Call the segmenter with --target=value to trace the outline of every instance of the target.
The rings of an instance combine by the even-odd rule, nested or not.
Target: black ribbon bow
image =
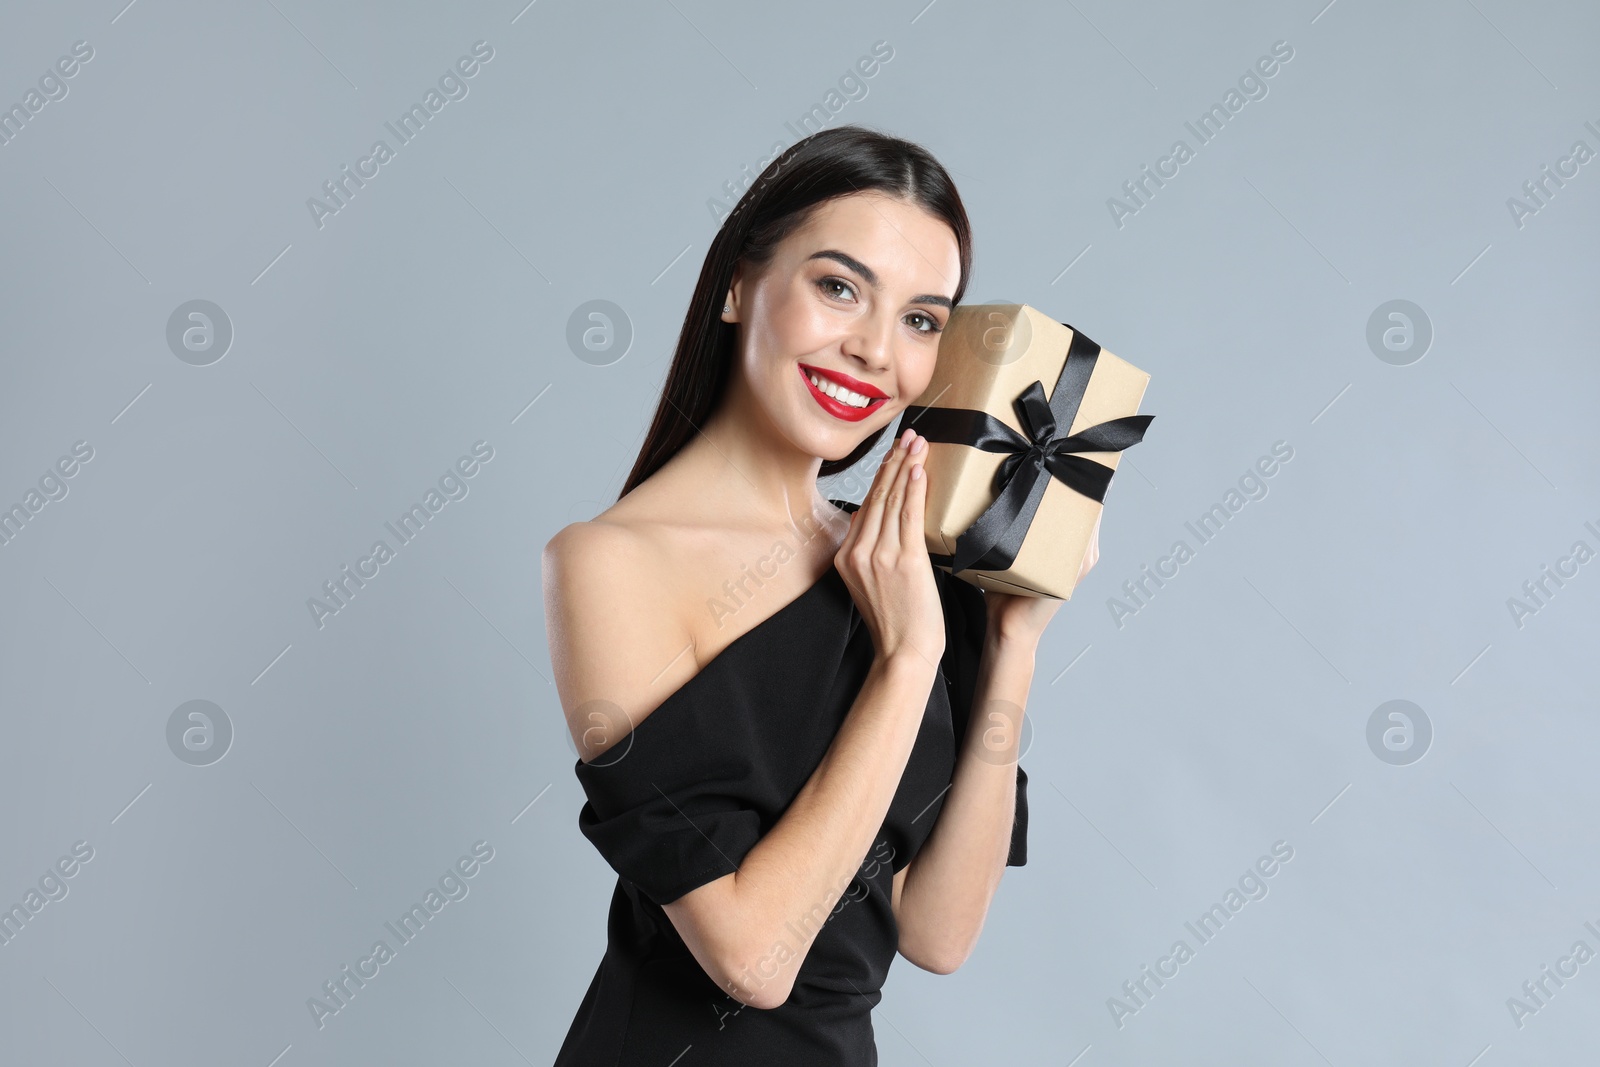
[[[1072,453],[1121,451],[1141,441],[1153,415],[1135,415],[1109,420],[1070,435],[1061,432],[1072,426],[1102,348],[1068,323],[1061,324],[1074,331],[1067,358],[1047,401],[1041,380],[1030,383],[1012,403],[1026,432],[1024,436],[983,410],[912,405],[906,409],[904,422],[931,442],[954,443],[1007,454],[997,473],[999,491],[985,511],[958,537],[953,555],[930,554],[931,561],[956,573],[970,569],[1004,571],[1013,564],[1051,477],[1092,500],[1102,503],[1115,469]]]

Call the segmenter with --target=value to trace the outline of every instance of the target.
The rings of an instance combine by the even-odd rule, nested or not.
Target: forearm
[[[815,936],[854,877],[882,825],[910,756],[936,674],[926,658],[916,656],[875,660],[851,710],[820,763],[779,821],[747,854],[732,880],[731,911],[738,918],[729,925],[732,938],[727,978],[760,1003],[782,1003]]]
[[[956,969],[975,946],[991,901],[1004,872],[1015,814],[1018,752],[1022,730],[1022,718],[1034,673],[1037,638],[1003,636],[991,627],[985,637],[966,736],[961,742],[953,779],[934,828],[907,870],[899,910],[901,952],[919,965],[943,973]]]

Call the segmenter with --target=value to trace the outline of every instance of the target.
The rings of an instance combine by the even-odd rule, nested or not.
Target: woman
[[[589,522],[569,525],[547,544],[543,560],[547,626],[559,693],[580,757],[575,770],[587,796],[579,827],[619,874],[608,917],[608,946],[558,1055],[557,1065],[875,1064],[871,1011],[896,951],[921,968],[947,975],[971,953],[1005,866],[1026,862],[1027,784],[1016,753],[1037,641],[1061,601],[985,593],[932,567],[923,541],[925,443],[910,428],[893,444],[861,506],[822,499],[816,480],[855,464],[932,379],[941,331],[966,288],[972,260],[968,219],[949,175],[922,147],[851,125],[808,136],[774,160],[724,222],[704,262],[652,427],[616,504]]]

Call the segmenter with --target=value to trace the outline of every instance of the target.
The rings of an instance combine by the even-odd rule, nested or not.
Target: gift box
[[[925,537],[932,562],[975,586],[1004,593],[1070,599],[1122,451],[1140,441],[1154,416],[1136,414],[1150,375],[1105,350],[1081,332],[1023,303],[957,306],[941,337],[935,373],[928,387],[904,413],[899,430],[909,426],[928,439]]]

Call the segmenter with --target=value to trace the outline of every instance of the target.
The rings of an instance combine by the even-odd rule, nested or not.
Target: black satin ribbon
[[[990,505],[958,538],[953,555],[930,554],[931,561],[956,573],[970,569],[1004,571],[1013,565],[1051,477],[1096,502],[1102,502],[1115,469],[1071,453],[1121,451],[1141,441],[1154,415],[1133,415],[1102,422],[1071,435],[1056,433],[1072,426],[1102,348],[1079,331],[1074,330],[1068,356],[1047,401],[1041,380],[1030,383],[1012,403],[1027,434],[1021,434],[983,410],[912,405],[907,408],[901,425],[910,426],[929,441],[967,445],[986,451],[1007,453],[998,470],[999,491]]]

